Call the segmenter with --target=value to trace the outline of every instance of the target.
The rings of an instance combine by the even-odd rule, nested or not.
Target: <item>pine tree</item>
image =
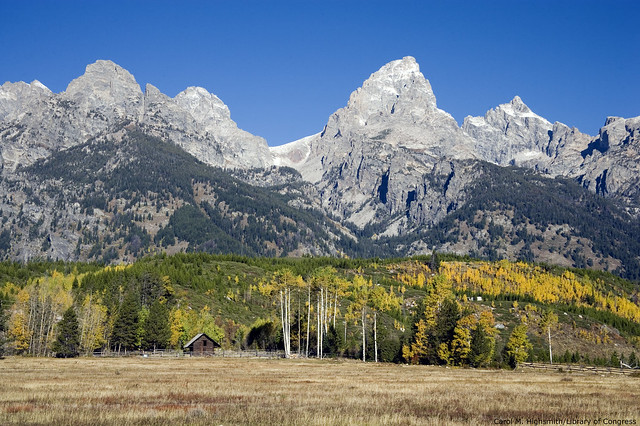
[[[150,308],[148,316],[144,324],[144,331],[143,342],[145,349],[167,348],[171,336],[171,330],[169,324],[169,312],[162,300],[156,299]]]
[[[609,362],[609,366],[614,367],[620,367],[620,359],[616,351],[614,351],[611,355]]]
[[[460,308],[457,301],[452,297],[448,297],[443,301],[437,314],[435,328],[433,331],[434,341],[434,345],[437,349],[437,354],[440,362],[447,364],[451,363],[451,350],[450,346],[455,336],[455,331],[457,323],[460,318]]]
[[[76,314],[72,306],[65,311],[65,312],[61,321],[57,326],[58,332],[57,340],[53,343],[52,348],[58,358],[66,358],[77,357],[79,353],[80,339],[79,325]]]
[[[139,311],[137,298],[134,293],[129,293],[125,298],[120,307],[120,311],[113,325],[112,338],[112,343],[115,349],[119,351],[122,349],[126,350],[130,350],[135,348],[138,335]]]
[[[484,328],[479,324],[472,330],[469,357],[470,362],[473,367],[483,367],[488,365],[493,356],[495,345],[495,341],[492,336],[488,335]]]
[[[430,269],[431,269],[433,273],[438,273],[438,272],[440,268],[440,261],[435,250],[433,248],[430,260]]]

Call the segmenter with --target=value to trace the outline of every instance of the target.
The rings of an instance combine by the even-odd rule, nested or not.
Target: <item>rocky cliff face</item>
[[[132,74],[110,61],[101,61],[87,66],[85,73],[71,82],[64,93],[54,94],[38,82],[30,83],[6,83],[0,89],[0,137],[2,162],[6,171],[13,171],[20,165],[29,165],[38,159],[48,157],[54,151],[81,144],[93,137],[108,133],[125,122],[133,122],[148,130],[150,134],[163,136],[210,165],[231,168],[265,167],[271,163],[270,156],[266,141],[239,129],[231,119],[229,111],[220,99],[201,88],[188,88],[173,98],[163,95],[155,87],[148,85],[144,95]]]
[[[517,95],[510,103],[503,104],[487,112],[484,117],[466,117],[463,124],[462,129],[475,140],[475,145],[481,159],[504,166],[509,165],[523,166],[536,165],[548,161],[547,149],[553,127],[551,123],[531,111]]]
[[[611,196],[623,199],[637,212],[640,205],[640,117],[625,119],[617,117],[609,117],[606,121],[605,126],[600,129],[599,135],[591,140],[586,148],[581,153],[584,160],[580,168],[573,172],[572,176],[577,176],[578,180],[588,189],[604,196]]]
[[[429,83],[422,74],[414,58],[407,57],[387,64],[370,76],[361,87],[352,93],[346,107],[333,113],[321,133],[271,150],[276,164],[296,168],[305,180],[315,183],[319,191],[322,206],[328,211],[361,227],[374,223],[387,222],[391,225],[382,232],[386,235],[393,235],[407,231],[418,224],[431,223],[446,215],[447,207],[456,196],[449,195],[460,175],[453,171],[452,160],[471,159],[477,157],[473,140],[461,130],[449,114],[437,108],[435,97]],[[431,187],[430,176],[451,176],[446,189]],[[420,202],[429,198],[428,205]]]
[[[595,138],[558,122],[553,124],[533,112],[519,97],[488,111],[483,117],[467,117],[460,128],[449,114],[438,108],[433,90],[413,57],[406,57],[383,66],[352,93],[345,107],[332,114],[321,132],[280,147],[268,148],[264,139],[239,130],[224,102],[202,88],[190,87],[171,99],[149,84],[143,92],[131,74],[108,60],[89,65],[84,75],[71,82],[65,92],[54,94],[40,83],[5,83],[0,89],[0,159],[3,169],[0,184],[0,209],[4,225],[0,231],[0,254],[21,260],[40,255],[97,260],[96,250],[110,246],[105,259],[126,259],[141,248],[178,250],[188,247],[246,252],[248,243],[253,253],[298,254],[304,253],[378,256],[423,253],[433,248],[493,258],[507,257],[624,271],[629,276],[640,276],[638,213],[640,206],[640,118],[609,118]],[[246,187],[237,195],[238,184],[218,170],[213,172],[182,151],[209,165],[228,169],[263,195],[259,204]],[[194,219],[205,229],[213,222],[209,241],[198,241],[201,232],[192,232]],[[202,179],[226,181],[228,186],[200,188]],[[625,201],[626,212],[605,198]],[[277,207],[268,207],[267,199],[282,197]],[[263,239],[252,238],[258,225]],[[206,194],[211,207],[202,206]],[[228,199],[237,204],[231,211]],[[121,153],[116,161],[112,149]],[[101,175],[88,179],[98,169]]]
[[[499,165],[514,165],[534,169],[552,177],[559,176],[570,177],[582,183],[584,187],[602,196],[620,198],[633,207],[638,207],[638,182],[640,178],[638,142],[640,117],[625,119],[617,117],[609,117],[597,136],[593,137],[582,133],[578,130],[557,122],[553,124],[534,113],[516,96],[510,103],[501,105],[491,110],[483,117],[466,117],[462,129],[476,141],[476,146],[481,159]]]
[[[553,124],[535,113],[517,96],[511,101],[488,111],[484,117],[466,117],[461,129],[451,116],[438,108],[432,89],[413,58],[407,57],[383,66],[351,94],[347,106],[333,113],[321,133],[272,149],[275,165],[285,165],[297,169],[305,180],[314,183],[319,190],[322,205],[328,211],[361,227],[373,224],[383,225],[383,235],[395,235],[410,231],[416,227],[435,223],[464,203],[466,187],[475,177],[459,160],[482,160],[501,166],[515,166],[529,168],[551,177],[564,176],[577,180],[592,191],[605,196],[621,197],[638,206],[638,119],[609,119],[596,138],[557,122]]]

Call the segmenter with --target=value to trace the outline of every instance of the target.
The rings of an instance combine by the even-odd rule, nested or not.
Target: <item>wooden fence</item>
[[[133,357],[137,356],[154,358],[161,357],[167,358],[190,357],[192,353],[179,350],[157,350],[153,351],[97,351],[93,352],[93,357]],[[284,358],[284,351],[249,350],[239,351],[218,349],[214,353],[205,355],[208,357],[233,358]]]
[[[580,372],[596,374],[604,374],[625,375],[640,371],[640,369],[620,368],[596,366],[589,366],[573,364],[559,364],[537,363],[522,363],[517,366],[524,369],[544,370],[558,372]]]

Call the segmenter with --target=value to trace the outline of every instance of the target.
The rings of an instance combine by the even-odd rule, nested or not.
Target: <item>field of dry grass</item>
[[[592,420],[596,419],[633,420],[640,424],[640,378],[624,376],[452,369],[433,367],[364,363],[352,361],[226,359],[153,359],[147,358],[101,359],[86,358],[76,359],[8,358],[0,361],[0,424],[116,425],[221,424],[390,424],[404,425],[445,424],[500,424],[499,420],[527,424],[527,420]]]

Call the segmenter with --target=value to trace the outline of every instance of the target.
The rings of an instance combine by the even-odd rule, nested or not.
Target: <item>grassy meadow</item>
[[[555,419],[591,420],[600,418],[640,420],[640,377],[566,373],[462,369],[366,363],[354,361],[280,360],[201,358],[169,359],[165,358],[65,359],[11,357],[0,361],[0,424],[106,425],[233,424],[387,424],[408,425],[441,424],[496,424],[500,421]]]

